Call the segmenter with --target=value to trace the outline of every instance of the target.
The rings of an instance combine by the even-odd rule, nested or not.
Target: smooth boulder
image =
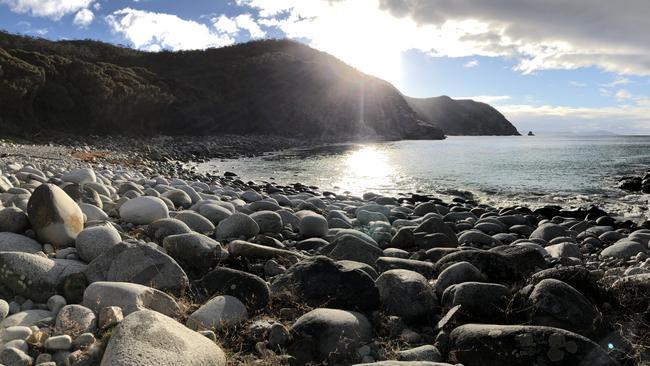
[[[73,245],[78,233],[82,231],[84,226],[84,219],[83,214],[78,204],[67,195],[62,189],[55,185],[46,183],[37,187],[31,195],[27,205],[27,213],[31,226],[35,231],[40,242],[43,243],[49,243],[57,247],[67,247]]]
[[[120,218],[124,221],[138,225],[147,225],[159,219],[167,218],[169,215],[169,209],[163,200],[157,197],[145,196],[141,196],[130,199],[122,204],[119,209]]]

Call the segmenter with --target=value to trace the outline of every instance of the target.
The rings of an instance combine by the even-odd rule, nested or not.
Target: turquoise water
[[[261,157],[201,163],[199,169],[205,171],[234,171],[246,180],[273,181],[282,184],[299,182],[338,192],[348,191],[356,195],[370,191],[391,194],[414,192],[433,193],[442,196],[456,194],[460,191],[470,192],[481,201],[502,205],[524,203],[534,206],[549,203],[578,206],[593,202],[608,207],[611,211],[632,217],[644,216],[648,201],[646,195],[630,195],[616,188],[616,177],[628,174],[642,175],[650,164],[650,136],[546,137],[451,137],[442,141],[407,141],[328,146],[305,150],[289,150]]]

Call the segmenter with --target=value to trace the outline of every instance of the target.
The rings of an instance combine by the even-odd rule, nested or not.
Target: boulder
[[[159,219],[168,218],[168,208],[164,201],[158,197],[142,196],[130,199],[122,204],[119,209],[120,218],[124,221],[138,225],[147,225]]]
[[[582,258],[582,254],[578,245],[573,243],[558,243],[560,244],[549,245],[544,248],[549,255],[554,258],[563,258],[567,257]]]
[[[646,253],[646,249],[643,244],[636,241],[628,240],[622,240],[606,248],[601,251],[600,256],[604,258],[611,257],[626,260],[631,259],[629,258],[636,255],[639,253]]]
[[[189,233],[167,236],[163,241],[163,246],[168,255],[172,257],[184,270],[187,274],[202,274],[221,261],[226,259],[228,255],[227,251],[221,247],[220,243],[204,235],[195,233]]]
[[[382,256],[383,256],[383,251],[376,246],[368,243],[368,242],[350,234],[346,234],[336,238],[331,244],[321,250],[321,254],[327,255],[327,256],[336,260],[350,260],[365,263],[373,267],[375,267],[376,260]]]
[[[43,250],[41,244],[34,240],[28,237],[23,235],[10,232],[0,232],[0,252],[13,252],[36,253]]]
[[[26,253],[14,252],[0,252],[0,283],[2,287],[6,288],[14,295],[19,295],[37,302],[45,302],[48,298],[57,293],[63,293],[66,282],[70,277],[84,272],[86,265],[82,262],[73,260],[61,259],[50,259],[39,255]]]
[[[171,235],[175,235],[191,233],[192,231],[185,223],[179,220],[171,218],[162,218],[164,219],[159,219],[152,222],[146,226],[145,232],[147,236],[157,243],[161,243],[167,237]]]
[[[385,272],[392,269],[404,269],[417,272],[426,277],[427,278],[432,278],[435,272],[435,267],[433,263],[419,260],[398,258],[392,257],[379,257],[376,262],[376,266],[379,272]]]
[[[237,239],[242,238],[247,239],[256,235],[261,231],[257,223],[247,215],[242,213],[235,213],[220,221],[217,226],[216,235],[217,240],[226,239]]]
[[[157,365],[227,366],[226,356],[219,346],[206,337],[187,328],[173,319],[154,311],[148,310],[139,310],[129,315],[114,329],[102,358],[101,366]]]
[[[450,309],[461,304],[460,313],[463,319],[476,322],[489,323],[505,319],[506,312],[510,297],[510,290],[506,286],[494,283],[474,282],[465,282],[449,286],[443,293],[441,303],[446,309]]]
[[[549,242],[555,238],[559,237],[563,237],[570,236],[567,231],[567,229],[562,226],[556,224],[550,223],[546,223],[541,225],[532,232],[529,238],[532,239],[541,239],[545,241],[545,242]]]
[[[447,288],[455,284],[467,282],[484,282],[487,278],[474,266],[468,262],[457,262],[444,269],[438,276],[434,286],[434,289],[437,295],[442,295]]]
[[[214,297],[190,315],[186,324],[188,328],[195,330],[222,330],[231,329],[239,325],[248,319],[248,313],[244,304],[236,298],[228,295]]]
[[[113,246],[121,242],[121,237],[118,231],[110,224],[103,224],[86,228],[80,232],[76,239],[75,247],[80,258],[87,262],[90,262],[108,250]]]
[[[83,296],[83,305],[97,314],[105,307],[114,306],[120,307],[124,315],[143,309],[150,309],[171,317],[176,317],[180,315],[181,311],[180,307],[172,297],[156,289],[139,284],[122,282],[100,282],[91,283],[86,289]]]
[[[466,366],[492,365],[511,366],[536,365],[588,365],[611,366],[617,365],[599,345],[584,337],[568,331],[556,328],[541,326],[510,325],[467,324],[456,328],[450,334],[449,344],[448,361],[452,363],[461,363]]]
[[[437,299],[433,290],[424,276],[416,272],[400,269],[395,269],[384,272],[380,275],[375,282],[379,291],[381,305],[389,315],[395,315],[403,318],[407,320],[416,320],[427,316],[433,313],[434,307],[437,303]]]
[[[443,220],[439,218],[434,216],[429,218],[425,220],[415,229],[414,233],[423,232],[429,234],[439,233],[444,235],[448,238],[451,243],[458,243],[458,238],[456,234],[450,226],[446,224]]]
[[[301,235],[305,238],[316,237],[326,237],[328,230],[328,224],[327,220],[322,216],[314,213],[302,216],[299,223],[299,231]]]
[[[544,279],[535,285],[529,296],[529,299],[531,308],[530,313],[532,324],[537,325],[550,326],[565,329],[579,334],[588,335],[595,331],[601,320],[601,315],[594,305],[591,304],[587,298],[575,289],[564,282],[554,279]]]
[[[208,273],[202,278],[192,283],[192,287],[195,293],[209,297],[216,294],[221,295],[229,295],[235,297],[243,302],[250,309],[255,311],[263,309],[268,306],[270,299],[270,292],[268,284],[261,278],[253,274],[225,267],[218,267]]]
[[[93,183],[97,181],[96,175],[93,169],[89,168],[81,168],[77,169],[71,170],[62,175],[61,178],[64,181],[78,184]]]
[[[325,308],[317,308],[301,316],[293,325],[291,330],[293,334],[294,342],[288,347],[288,353],[297,359],[300,364],[328,362],[329,363],[350,363],[356,359],[356,349],[361,345],[370,341],[372,336],[372,325],[365,316],[357,312]]]
[[[30,198],[27,205],[27,213],[31,226],[35,231],[39,240],[43,243],[49,243],[58,248],[65,247],[73,245],[78,233],[83,229],[84,223],[83,213],[78,205],[60,188],[52,184],[42,184],[35,189]]]
[[[0,233],[4,232],[17,233],[21,233],[28,229],[29,225],[29,220],[26,214],[21,209],[14,207],[8,207],[4,208],[0,208]]]
[[[174,218],[183,222],[191,229],[196,232],[201,234],[208,235],[214,232],[215,228],[214,224],[209,220],[205,217],[193,211],[186,210],[177,212]]]
[[[283,226],[282,218],[277,213],[270,211],[265,211],[263,210],[252,213],[250,216],[258,225],[261,233],[278,233],[282,230]],[[262,200],[257,202],[263,202]]]
[[[90,309],[80,305],[75,304],[64,306],[58,313],[56,319],[54,333],[60,335],[65,334],[75,338],[84,333],[91,333],[96,330],[97,322],[95,313]]]
[[[309,305],[314,307],[325,306],[334,308],[351,309],[372,310],[377,308],[379,304],[379,293],[372,277],[360,268],[335,262],[325,256],[316,256],[302,261],[292,266],[283,274],[276,277],[270,287],[275,295],[284,292],[292,293],[298,299],[306,301]]]
[[[171,257],[159,250],[152,244],[148,244],[128,242],[122,242],[115,245],[89,263],[85,273],[87,278],[90,283],[99,281],[128,282],[151,286],[163,291],[168,291],[175,294],[181,294],[188,285],[188,279],[186,274],[176,262]]]

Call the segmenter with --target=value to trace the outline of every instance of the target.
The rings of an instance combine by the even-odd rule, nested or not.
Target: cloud
[[[463,67],[467,68],[471,68],[479,66],[479,61],[477,60],[471,60],[463,65]]]
[[[251,38],[263,38],[266,34],[261,28],[259,24],[254,20],[250,14],[241,14],[235,17],[229,17],[223,14],[216,18],[212,19],[214,27],[219,31],[233,36],[238,34],[240,30],[244,30],[248,32]]]
[[[233,44],[235,40],[227,34],[214,30],[203,24],[190,20],[183,19],[175,15],[138,10],[126,8],[114,12],[106,18],[111,30],[121,35],[136,48],[145,50],[156,51],[163,49],[176,50],[182,50],[203,49],[211,47],[218,47]]]
[[[574,81],[569,81],[569,85],[574,87],[583,88],[587,86],[587,84],[582,82]]]
[[[511,99],[511,96],[505,95],[485,95],[481,96],[461,97],[451,97],[454,99],[468,99],[489,104],[496,104]]]
[[[73,22],[76,25],[80,27],[84,28],[88,26],[92,23],[94,19],[94,15],[92,11],[87,9],[83,9],[79,11],[78,11],[75,16]]]
[[[482,25],[482,31],[474,35],[473,53],[494,52],[502,56],[512,56],[519,60],[518,69],[525,73],[548,69],[573,69],[589,66],[596,66],[606,70],[626,74],[650,75],[650,45],[647,41],[647,35],[650,31],[650,22],[646,21],[650,10],[650,3],[646,0],[622,0],[618,1],[600,0],[490,0],[379,0],[381,8],[398,17],[414,19],[418,24],[442,27],[452,22],[473,21]],[[472,30],[464,28],[460,30],[471,36]]]
[[[499,111],[505,115],[520,131],[546,131],[569,130],[573,131],[604,130],[620,133],[650,133],[650,116],[647,108],[642,105],[632,105],[617,107],[586,108],[565,106],[535,105],[505,105],[498,107]]]
[[[609,83],[604,84],[600,85],[607,88],[612,88],[621,85],[627,85],[631,83],[631,81],[629,78],[623,77],[617,77],[615,80]]]
[[[619,101],[621,102],[626,100],[632,98],[632,94],[628,91],[624,89],[620,89],[615,95],[615,98]]]
[[[55,20],[60,20],[64,15],[75,13],[90,6],[94,0],[0,0],[0,4],[7,5],[12,12],[23,14],[27,14],[36,17],[46,17]]]

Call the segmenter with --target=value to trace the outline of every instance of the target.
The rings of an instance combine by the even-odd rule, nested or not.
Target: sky
[[[275,0],[0,0],[0,27],[6,31],[53,39],[94,39],[149,51],[195,49],[218,47],[260,38],[292,38],[333,55],[364,72],[380,77],[390,82],[406,95],[417,97],[448,95],[455,98],[469,98],[492,104],[522,132],[566,131],[581,132],[604,130],[621,134],[650,134],[650,0]]]

